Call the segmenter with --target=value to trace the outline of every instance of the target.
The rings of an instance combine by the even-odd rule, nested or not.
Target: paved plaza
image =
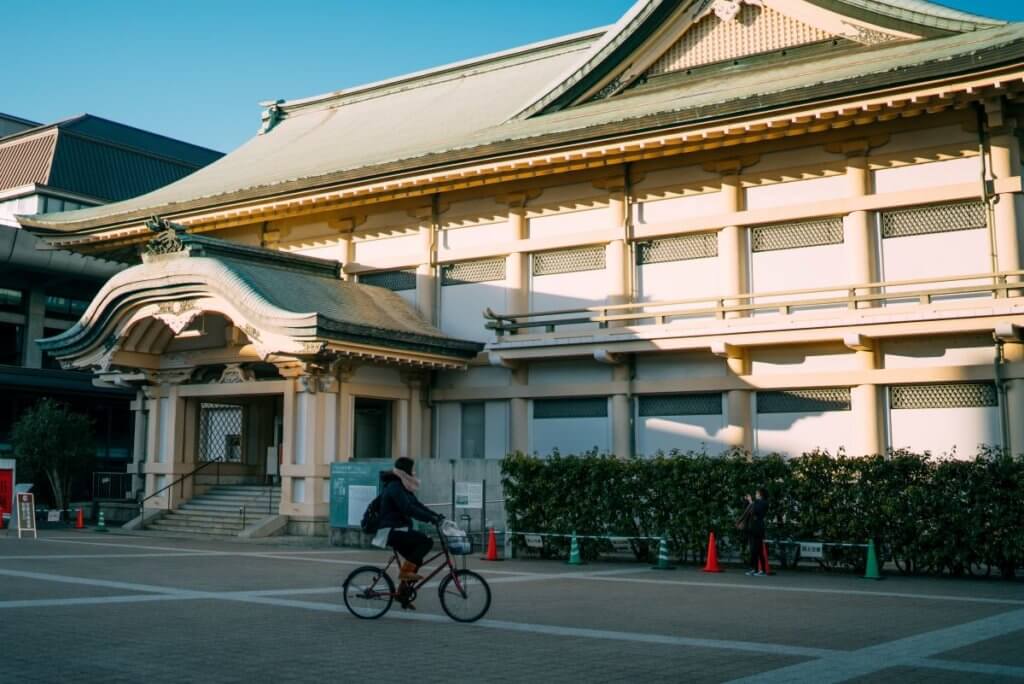
[[[889,577],[883,583],[812,571],[784,572],[769,578],[746,577],[739,568],[711,576],[690,567],[658,572],[633,563],[595,563],[573,568],[554,561],[469,562],[491,582],[494,600],[486,619],[471,625],[455,624],[443,615],[435,593],[424,590],[414,614],[394,608],[384,619],[367,622],[350,616],[342,603],[340,583],[353,567],[383,558],[382,552],[331,548],[317,542],[246,543],[44,530],[37,541],[0,536],[0,682],[257,682],[261,681],[372,682],[550,681],[797,682],[879,681],[980,682],[1024,680],[1024,584],[997,581]]]

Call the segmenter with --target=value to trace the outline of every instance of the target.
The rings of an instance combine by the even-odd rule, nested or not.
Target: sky
[[[90,0],[39,0],[5,4],[2,12],[4,83],[0,93],[0,111],[46,124],[86,112],[225,152],[237,147],[258,131],[262,100],[301,98],[346,88],[615,22],[630,6],[633,0],[418,0],[378,0],[374,2],[347,0]],[[1024,2],[1017,0],[946,0],[948,6],[1004,19],[1024,20]]]

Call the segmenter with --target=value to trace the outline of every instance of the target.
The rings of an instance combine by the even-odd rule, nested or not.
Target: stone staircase
[[[278,514],[280,503],[280,487],[269,488],[264,486],[234,485],[218,485],[210,489],[207,493],[193,498],[179,507],[146,524],[146,529],[192,536],[210,535],[217,536],[237,536],[244,530],[240,508],[245,507],[245,527],[251,526],[267,517]],[[270,503],[268,514],[268,496]]]

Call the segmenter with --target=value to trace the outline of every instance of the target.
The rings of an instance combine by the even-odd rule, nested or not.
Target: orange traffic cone
[[[491,561],[498,561],[503,559],[498,557],[497,552],[496,534],[493,527],[489,529],[488,543],[485,556],[480,560]]]
[[[75,529],[84,529],[84,520],[83,511],[80,507],[77,512],[75,527]]]
[[[717,555],[716,539],[713,531],[709,534],[709,539],[706,564],[703,570],[704,572],[715,573],[723,572],[722,568],[720,567]]]
[[[772,575],[774,574],[770,568],[768,548],[766,542],[763,542],[762,551],[763,560],[764,568],[765,575]]]

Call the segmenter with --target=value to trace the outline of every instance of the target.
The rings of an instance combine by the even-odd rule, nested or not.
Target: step
[[[233,535],[237,535],[243,528],[240,521],[236,524],[201,524],[184,520],[176,520],[172,518],[163,518],[147,525],[148,528],[158,529],[184,531],[206,531],[210,533]]]
[[[211,492],[199,495],[193,498],[199,498],[213,500],[263,500],[280,498],[280,493],[274,494],[257,494],[253,495],[245,493],[223,492]]]
[[[166,518],[187,520],[199,522],[220,523],[233,523],[242,519],[240,515],[236,513],[230,514],[210,513],[199,511],[174,511]],[[246,520],[250,520],[254,517],[246,513]]]
[[[193,536],[208,536],[237,537],[239,531],[232,529],[197,527],[186,527],[162,526],[157,524],[147,525],[147,529],[160,532],[172,533]]]
[[[239,514],[240,505],[228,505],[214,504],[199,502],[188,502],[180,506],[177,510],[217,513],[234,514]],[[262,502],[258,504],[248,504],[244,505],[247,516],[250,511],[271,514],[275,511],[279,510],[279,502],[274,502],[268,507],[266,502]]]

